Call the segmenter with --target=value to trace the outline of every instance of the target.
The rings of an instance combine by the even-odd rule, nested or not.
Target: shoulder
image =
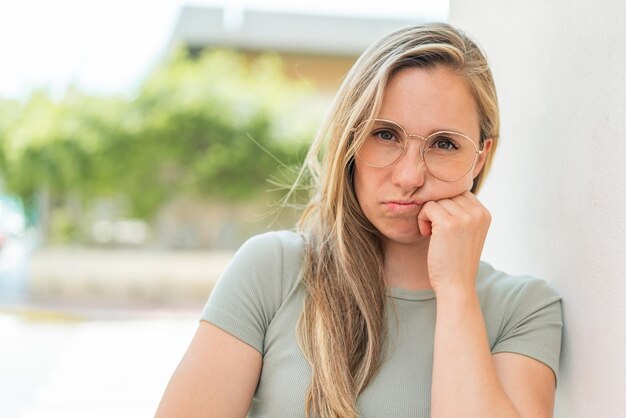
[[[267,232],[248,239],[237,252],[221,275],[211,293],[200,318],[208,321],[250,345],[263,354],[264,351],[265,332],[290,291],[297,286],[302,260],[302,252],[304,245],[304,237],[289,231]]]
[[[557,376],[558,372],[563,324],[563,318],[560,295],[545,280],[525,275],[512,275],[495,269],[487,263],[481,263],[477,280],[477,289],[493,354],[503,352],[518,353],[535,359],[549,366]]]
[[[271,266],[280,267],[281,271],[288,273],[291,271],[299,269],[304,251],[305,239],[301,234],[288,230],[268,232],[254,236],[247,240],[237,252],[233,260],[234,263],[252,264],[256,269]]]
[[[301,252],[304,246],[304,238],[301,234],[288,230],[282,230],[278,231],[272,231],[257,235],[250,238],[243,244],[238,253],[243,253],[265,257],[272,256],[279,256],[285,251],[289,253],[294,253]]]
[[[545,321],[562,323],[561,297],[549,284],[546,280],[526,275],[513,275],[495,269],[489,264],[481,262],[477,279],[477,291],[485,320],[494,323],[499,323],[504,327],[506,323],[510,326],[517,324],[529,324],[528,320],[539,321],[542,317]]]
[[[236,253],[221,277],[220,281],[229,281],[238,286],[237,282],[243,284],[255,286],[264,293],[269,293],[282,300],[297,283],[303,260],[305,240],[301,234],[287,230],[269,232],[254,236],[248,239]]]
[[[496,303],[509,307],[522,304],[525,305],[540,303],[544,305],[559,301],[561,298],[557,292],[552,288],[546,280],[526,275],[515,275],[494,269],[489,263],[481,262],[479,268],[477,279],[477,290],[481,299],[485,304]]]

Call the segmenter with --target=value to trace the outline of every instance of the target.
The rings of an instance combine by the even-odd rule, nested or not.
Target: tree
[[[45,189],[54,204],[61,205],[70,195],[77,196],[85,203],[104,197],[125,196],[130,203],[131,215],[150,219],[166,201],[179,196],[239,201],[258,197],[269,188],[267,180],[288,165],[298,165],[298,153],[302,143],[311,136],[313,123],[291,126],[290,121],[301,115],[312,93],[302,82],[288,81],[282,71],[280,60],[271,54],[252,59],[233,51],[210,51],[193,60],[181,51],[157,68],[144,82],[134,97],[93,97],[71,88],[60,101],[54,101],[42,92],[35,92],[26,103],[0,102],[0,175],[4,176],[7,189],[31,203],[39,190]]]

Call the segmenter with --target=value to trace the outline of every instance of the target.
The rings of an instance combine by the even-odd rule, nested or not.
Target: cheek
[[[367,188],[367,184],[364,180],[364,177],[360,169],[356,166],[354,171],[353,184],[355,195],[360,206],[363,208],[364,202],[365,204],[364,198],[368,193]]]
[[[472,173],[471,173],[459,182],[461,183],[457,186],[459,190],[459,194],[469,190],[472,188],[473,184],[473,180]]]
[[[368,172],[367,168],[364,169],[357,164],[355,166],[353,182],[355,195],[360,206],[363,212],[368,218],[372,207],[375,203],[376,199],[377,177],[372,173]]]
[[[459,195],[471,189],[473,182],[471,175],[469,175],[455,182],[444,182],[436,179],[432,179],[425,184],[422,191],[423,192],[422,196],[431,201],[435,201],[443,199],[449,199]]]
[[[453,182],[440,182],[438,188],[443,196],[440,198],[450,198],[456,196],[465,192],[471,189],[473,184],[473,179],[471,172],[460,180]]]

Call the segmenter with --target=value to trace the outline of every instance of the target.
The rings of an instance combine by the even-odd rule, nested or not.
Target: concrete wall
[[[127,249],[45,248],[34,252],[31,261],[31,273],[29,279],[27,301],[37,304],[71,307],[110,308],[145,308],[183,306],[201,308],[233,254],[229,252],[205,251],[167,251]]]
[[[500,147],[492,173],[479,197],[492,212],[493,221],[483,257],[498,267],[512,272],[527,273],[546,278],[564,298],[565,330],[555,416],[561,418],[626,417],[626,49],[626,2],[601,2],[541,1],[451,0],[450,23],[463,29],[475,38],[487,52],[494,74],[501,104],[502,126]]]

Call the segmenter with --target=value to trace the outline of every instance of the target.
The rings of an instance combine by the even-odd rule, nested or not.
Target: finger
[[[424,205],[417,216],[418,228],[422,236],[430,236],[434,227],[443,223],[451,216],[448,212],[435,201],[428,201]]]
[[[450,198],[448,199],[443,199],[436,201],[439,205],[451,215],[456,216],[460,215],[465,212],[465,208],[458,203],[455,198]]]
[[[472,192],[466,192],[458,196],[456,200],[460,207],[463,207],[468,213],[473,214],[477,216],[487,213],[488,215],[488,210],[482,203]]]
[[[429,220],[420,219],[419,216],[417,220],[418,225],[418,229],[421,236],[425,237],[433,235],[432,234],[432,226]]]
[[[473,213],[478,210],[483,210],[485,209],[483,205],[473,193],[467,191],[450,199],[456,203],[463,210],[468,213]]]
[[[491,221],[491,214],[487,209],[478,199],[474,194],[467,192],[458,196],[453,199],[469,218],[468,221],[479,224],[484,224],[489,225]],[[459,215],[459,219],[465,215]]]

